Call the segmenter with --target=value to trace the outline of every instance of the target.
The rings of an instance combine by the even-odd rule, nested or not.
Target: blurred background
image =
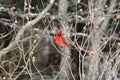
[[[0,0],[0,80],[120,80],[120,0]],[[62,47],[56,43],[55,39],[54,39],[60,29],[64,33],[62,35],[71,46],[71,49],[64,46]]]

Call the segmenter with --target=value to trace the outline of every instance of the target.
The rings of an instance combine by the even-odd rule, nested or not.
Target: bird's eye
[[[58,36],[61,36],[61,34],[58,34]]]

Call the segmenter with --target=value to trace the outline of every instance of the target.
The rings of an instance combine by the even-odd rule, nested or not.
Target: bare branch
[[[46,14],[49,9],[50,9],[54,2],[54,0],[50,0],[50,2],[44,10],[40,13],[38,15],[34,20],[28,22],[23,26],[22,27],[18,32],[16,36],[14,41],[6,48],[2,49],[0,52],[0,57],[6,54],[12,49],[15,47],[17,42],[19,42],[19,41],[21,37],[24,33],[25,31],[32,27],[41,19],[42,19],[43,15]]]

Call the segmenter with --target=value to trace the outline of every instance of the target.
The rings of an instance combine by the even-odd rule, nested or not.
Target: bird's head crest
[[[60,36],[62,35],[62,31],[60,29],[58,32],[59,37]]]

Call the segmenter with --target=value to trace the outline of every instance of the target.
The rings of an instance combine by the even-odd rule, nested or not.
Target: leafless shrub
[[[120,21],[120,0],[22,0],[18,3],[17,0],[1,0],[0,3],[0,80],[119,80],[120,78]],[[71,46],[71,50],[65,47],[61,47],[55,43],[54,37],[60,29],[63,31],[63,35],[68,42]]]

